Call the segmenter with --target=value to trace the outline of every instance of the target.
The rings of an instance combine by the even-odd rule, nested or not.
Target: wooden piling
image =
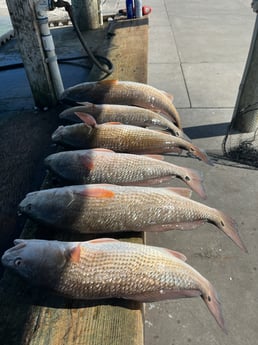
[[[73,13],[78,26],[81,31],[96,29],[100,27],[99,13],[99,9],[98,0],[72,0],[72,3]]]
[[[34,4],[33,0],[6,0],[10,16],[19,48],[20,53],[24,64],[24,66],[36,106],[42,109],[46,107],[54,106],[57,102],[56,96],[52,84],[47,64],[46,65],[43,47],[38,26]]]

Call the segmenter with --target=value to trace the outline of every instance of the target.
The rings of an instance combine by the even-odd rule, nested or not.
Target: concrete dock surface
[[[214,166],[209,166],[192,158],[167,156],[166,160],[176,164],[193,168],[202,171],[208,199],[203,201],[194,193],[193,198],[198,201],[221,210],[235,219],[239,226],[239,232],[248,250],[247,254],[243,252],[219,230],[209,223],[191,231],[172,231],[164,233],[147,233],[147,244],[171,248],[183,252],[188,258],[188,262],[209,280],[215,287],[219,294],[228,334],[224,334],[218,327],[201,298],[187,299],[148,303],[145,307],[145,345],[256,345],[258,336],[258,314],[257,310],[258,300],[258,256],[257,245],[258,241],[257,210],[258,172],[250,167],[223,159],[221,145],[231,119],[252,36],[253,28],[256,15],[251,8],[251,1],[241,0],[186,0],[147,0],[143,3],[153,8],[150,16],[149,39],[148,83],[174,95],[174,103],[180,113],[185,132],[193,139],[193,143],[204,149],[214,160]],[[125,7],[124,1],[113,1],[112,6],[116,9]],[[174,181],[174,185],[183,185]]]

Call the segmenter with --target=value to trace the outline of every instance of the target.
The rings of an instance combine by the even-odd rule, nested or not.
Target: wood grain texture
[[[147,83],[148,50],[148,16],[136,19],[128,20],[121,20],[112,22],[107,29],[107,34],[103,42],[97,51],[97,54],[107,57],[114,65],[114,71],[107,79],[111,79],[128,80],[138,82]],[[90,80],[98,80],[102,76],[102,72],[97,67],[93,67],[89,77]]]
[[[26,283],[19,277],[15,276],[12,272],[6,271],[0,283],[0,344],[7,345],[100,345],[143,345],[143,307],[141,303],[125,300],[76,301],[57,296],[46,290],[33,287]],[[139,27],[134,24],[128,27],[128,20],[123,23],[119,23],[119,29],[113,27],[115,35],[109,48],[112,52],[108,52],[108,56],[115,61],[115,73],[110,77],[125,80],[129,80],[143,82],[147,82],[147,23]],[[49,229],[43,229],[31,221],[27,221],[21,237],[28,238],[54,239],[68,241],[82,241],[91,239],[92,235],[67,234],[53,231]],[[126,234],[102,234],[102,237],[115,237],[122,240],[143,243],[143,233],[128,233]],[[143,29],[144,33],[139,44],[135,45],[135,39],[128,37],[128,29],[131,35],[137,35]],[[55,186],[49,174],[46,178],[42,188],[50,188]]]

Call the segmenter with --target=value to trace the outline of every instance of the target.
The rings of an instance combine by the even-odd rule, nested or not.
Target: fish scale
[[[117,246],[110,244],[102,245],[101,252],[97,255],[91,255],[91,252],[87,246],[81,245],[80,265],[70,262],[66,267],[66,271],[62,275],[59,288],[66,294],[71,293],[76,287],[76,292],[77,298],[81,298],[86,295],[90,298],[96,296],[102,297],[112,292],[116,296],[128,296],[138,294],[140,288],[148,291],[171,288],[175,285],[178,289],[186,287],[196,289],[196,285],[181,268],[178,267],[176,262],[171,263],[171,257],[147,247],[138,252],[129,245],[123,245],[122,250],[117,251]],[[85,284],[79,284],[75,287],[74,284],[69,285],[69,281],[73,282],[78,281],[87,271]],[[163,270],[154,270],[153,265],[155,261],[160,259],[162,260]],[[98,251],[98,248],[94,248],[94,252]]]
[[[52,136],[53,141],[62,145],[67,145],[77,149],[100,148],[104,148],[116,151],[117,152],[145,154],[143,153],[163,153],[174,152],[181,153],[182,149],[188,151],[190,155],[194,156],[208,164],[212,164],[205,152],[188,141],[178,137],[152,130],[135,126],[109,123],[98,125],[92,117],[89,123],[76,124],[68,126],[59,126]]]
[[[196,228],[205,222],[211,223],[221,230],[237,244],[242,249],[247,251],[238,233],[236,224],[233,219],[223,212],[177,194],[166,188],[141,187],[135,186],[123,186],[103,184],[96,185],[86,185],[70,186],[59,188],[55,188],[29,193],[19,206],[20,211],[33,219],[42,223],[50,225],[59,229],[83,233],[101,233],[127,231],[165,231],[177,229],[182,230],[188,230]]]
[[[146,84],[128,81],[108,80],[96,82],[85,82],[66,89],[61,96],[61,100],[65,102],[67,101],[82,102],[90,102],[98,104],[120,104],[138,106],[154,110],[159,110],[170,117],[180,129],[182,128],[180,117],[176,109],[171,100],[168,96],[158,89]]]
[[[96,149],[90,150],[80,150],[61,152],[48,156],[45,160],[46,166],[57,175],[71,184],[94,183],[110,183],[122,185],[135,185],[158,184],[162,182],[176,177],[182,180],[198,193],[204,199],[206,196],[202,183],[202,177],[197,171],[172,164],[162,160],[163,156],[148,156],[120,153],[116,153],[110,150]]]
[[[15,246],[7,250],[2,257],[2,264],[6,267],[12,269],[33,284],[47,287],[59,294],[78,299],[121,298],[136,300],[143,302],[177,298],[201,296],[210,311],[222,329],[225,330],[224,322],[219,301],[215,289],[208,280],[192,267],[184,262],[186,258],[183,254],[168,249],[132,243],[122,242],[112,239],[102,238],[84,242],[68,242],[37,240],[14,240]]]

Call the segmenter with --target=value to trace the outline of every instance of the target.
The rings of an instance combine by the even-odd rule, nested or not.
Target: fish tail
[[[215,289],[210,282],[207,281],[207,286],[201,296],[204,301],[206,304],[209,310],[222,330],[227,334],[227,330],[226,330],[224,318],[223,319],[221,304],[218,297],[217,293]]]
[[[224,232],[237,246],[245,252],[247,252],[247,249],[242,240],[238,232],[238,228],[237,224],[232,218],[221,211],[217,211],[217,216],[215,222],[214,222],[216,226]]]
[[[184,174],[182,176],[183,181],[194,191],[198,194],[201,198],[206,199],[207,197],[203,184],[203,179],[201,173],[198,172],[198,171],[191,169],[186,169],[184,172]]]
[[[213,166],[213,164],[208,156],[204,150],[199,148],[198,147],[194,145],[190,145],[188,149],[189,153],[196,157],[197,158],[203,161],[209,165]]]

